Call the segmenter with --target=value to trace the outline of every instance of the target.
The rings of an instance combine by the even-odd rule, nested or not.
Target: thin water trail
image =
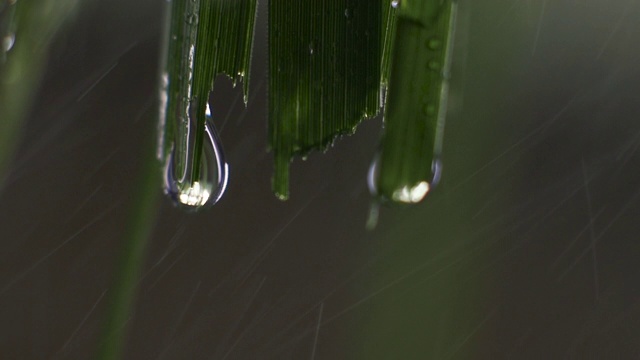
[[[174,252],[178,245],[178,241],[184,234],[185,230],[185,226],[180,226],[176,233],[172,237],[169,241],[169,245],[161,257],[142,275],[138,281],[138,284],[142,283],[146,277],[150,275],[161,263],[165,261],[170,254]]]
[[[482,320],[480,322],[456,347],[445,359],[451,359],[455,357],[455,356],[480,330],[489,320],[495,316],[497,312],[497,308],[495,308],[488,313],[486,317]]]
[[[539,17],[537,23],[536,31],[533,43],[532,50],[532,56],[536,54],[542,30],[543,23],[546,10],[547,0],[542,0],[540,12]]]
[[[592,260],[593,264],[594,290],[595,300],[598,300],[600,291],[598,269],[598,265],[596,245],[596,236],[594,228],[594,218],[591,194],[589,187],[587,168],[584,157],[581,162],[584,182],[584,186],[587,203],[588,214],[589,216],[589,228],[591,244]]]
[[[549,269],[555,269],[559,265],[561,261],[568,252],[573,248],[580,238],[592,228],[592,222],[597,220],[601,216],[604,211],[604,207],[592,216],[589,221],[576,235],[572,240],[565,248],[556,259],[549,267]]]
[[[118,201],[102,212],[91,221],[82,227],[46,254],[36,261],[29,267],[16,276],[0,289],[0,296],[4,295],[6,292],[18,282],[28,275],[40,265],[80,235],[85,231],[93,226],[105,217],[117,207],[121,205],[123,201]]]
[[[278,231],[264,247],[260,251],[249,264],[234,290],[234,294],[239,289],[240,289],[250,276],[266,258],[273,245],[298,218],[313,202],[317,197],[321,195],[323,190],[327,186],[325,186],[313,196],[302,206],[298,210]]]
[[[188,251],[188,248],[181,253],[176,258],[158,277],[152,284],[151,283],[147,289],[147,291],[148,291],[152,290],[168,273],[184,256]]]
[[[98,305],[102,300],[106,294],[108,290],[104,290],[93,305],[77,327],[72,333],[68,339],[60,349],[57,354],[64,353],[65,349],[71,344],[76,335],[93,313]]]
[[[612,41],[619,32],[622,25],[626,19],[629,14],[630,6],[636,2],[632,1],[628,1],[622,12],[620,17],[618,19],[607,37],[600,48],[598,53],[595,58],[596,62],[600,60],[610,45]]]
[[[222,343],[227,343],[231,335],[237,330],[241,323],[253,304],[267,279],[268,278],[264,277],[260,282],[255,289],[253,293],[244,306],[242,310],[241,315],[237,318],[235,322],[229,329],[228,335]],[[232,346],[227,352],[222,355],[221,360],[227,359],[231,354],[235,346]],[[215,359],[221,353],[222,347],[216,353]]]
[[[244,329],[238,336],[232,345],[230,346],[225,355],[225,358],[229,356],[245,338],[249,332],[255,328],[259,323],[261,323],[264,317],[272,312],[275,307],[285,298],[281,297],[270,309],[264,311],[259,315],[254,318],[249,325],[247,325]]]
[[[120,62],[116,61],[112,64],[104,71],[102,73],[94,82],[89,85],[87,89],[80,94],[76,100],[76,102],[80,102],[83,99],[99,85],[116,67],[119,63]]]
[[[179,327],[182,323],[194,299],[200,288],[202,281],[199,280],[196,285],[185,305],[174,325],[170,334],[168,338],[172,340],[175,336]]]
[[[580,253],[570,265],[557,279],[557,281],[562,281],[579,263],[591,250],[592,252],[592,246],[598,243],[602,238],[625,213],[628,212],[632,205],[636,204],[640,197],[640,191],[636,191],[629,199],[625,204],[615,215],[604,227],[597,235],[593,241]]]
[[[323,301],[320,305],[318,313],[318,319],[312,349],[311,356],[311,360],[315,360],[316,355],[317,351],[317,346],[320,329],[322,322],[322,318],[324,307],[324,303]]]

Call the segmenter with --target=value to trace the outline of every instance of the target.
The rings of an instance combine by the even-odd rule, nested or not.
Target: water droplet
[[[191,25],[195,25],[198,21],[198,15],[194,13],[190,14],[187,14],[186,19],[187,23]]]
[[[431,70],[436,71],[440,70],[441,66],[440,67],[440,62],[439,62],[436,60],[430,60],[427,65],[427,67]]]
[[[434,38],[435,39],[430,39],[426,41],[426,46],[431,50],[439,50],[442,46],[442,41]]]
[[[433,187],[439,183],[442,169],[441,162],[438,158],[434,159],[431,165],[431,179],[420,181],[415,184],[403,186],[392,191],[390,199],[381,195],[379,187],[380,167],[380,155],[378,152],[374,158],[369,169],[367,177],[367,183],[371,194],[382,200],[390,200],[394,202],[407,204],[418,203],[422,201]]]
[[[367,182],[369,190],[372,195],[378,195],[378,188],[379,168],[380,154],[376,153],[367,173]]]
[[[316,40],[309,42],[309,51],[310,55],[313,55],[315,51],[317,45],[315,41]]]
[[[424,115],[428,116],[432,116],[435,115],[436,111],[436,107],[432,104],[425,104],[423,107],[423,111]]]
[[[367,230],[372,231],[377,227],[379,216],[379,208],[380,206],[378,202],[373,202],[370,207],[370,208],[367,220],[365,227]]]
[[[440,182],[442,173],[442,164],[440,159],[436,158],[432,163],[431,169],[432,173],[431,186],[434,187]]]
[[[393,192],[392,199],[397,202],[408,203],[417,203],[424,199],[430,189],[429,182],[423,181],[413,186],[405,186]]]
[[[227,188],[229,167],[225,160],[221,143],[214,127],[208,104],[206,108],[205,138],[201,160],[200,174],[197,179],[191,179],[192,167],[189,163],[193,156],[193,143],[188,141],[184,160],[187,165],[182,174],[176,174],[175,163],[175,147],[167,159],[165,167],[165,193],[178,205],[188,209],[195,210],[218,203]]]
[[[394,8],[398,8],[400,4],[400,0],[394,0],[391,2],[391,6]]]
[[[2,49],[5,53],[11,50],[15,43],[15,34],[11,33],[6,35],[5,35],[2,41]]]
[[[344,14],[347,19],[351,19],[352,15],[353,15],[351,9],[347,8],[346,8],[344,12]]]

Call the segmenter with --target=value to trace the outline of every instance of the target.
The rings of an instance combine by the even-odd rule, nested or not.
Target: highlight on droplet
[[[393,190],[390,196],[382,194],[379,187],[380,165],[380,154],[378,153],[374,158],[370,166],[367,176],[367,183],[370,193],[379,201],[390,201],[398,203],[413,204],[421,202],[436,185],[440,182],[442,169],[441,161],[437,158],[433,160],[431,168],[431,179],[420,181],[414,184],[401,186]]]
[[[430,185],[425,181],[423,181],[412,187],[406,186],[393,192],[392,199],[397,202],[408,203],[417,203],[423,200],[425,196],[426,196],[430,189]]]
[[[394,47],[392,53],[393,63],[391,67],[388,92],[384,105],[384,130],[379,150],[371,164],[368,177],[369,188],[376,201],[412,204],[421,202],[434,188],[440,182],[442,171],[442,144],[446,117],[452,53],[457,5],[455,1],[443,1],[440,6],[437,2],[423,2],[416,6],[424,11],[414,17],[399,16]],[[411,76],[401,76],[401,72],[396,72],[396,67],[415,70]],[[400,1],[392,1],[392,7],[400,7]],[[402,6],[409,6],[408,2]]]
[[[205,130],[206,140],[203,145],[200,169],[198,178],[192,178],[192,168],[189,164],[192,159],[194,149],[190,148],[183,153],[190,159],[185,159],[186,166],[181,174],[177,174],[175,153],[175,149],[168,158],[165,167],[164,191],[171,198],[176,205],[192,210],[196,210],[216,204],[221,199],[225,192],[228,184],[229,167],[224,158],[224,153],[211,119],[208,117]]]
[[[228,181],[229,167],[225,160],[223,148],[213,123],[212,113],[207,101],[209,92],[196,75],[195,63],[198,55],[196,47],[198,30],[200,1],[168,2],[164,39],[161,54],[161,72],[159,78],[159,137],[157,155],[164,168],[164,191],[177,206],[191,210],[197,210],[217,203],[226,191]],[[172,21],[182,18],[186,21]]]
[[[15,43],[15,35],[12,33],[5,35],[2,41],[2,49],[5,53],[6,52],[10,51]]]

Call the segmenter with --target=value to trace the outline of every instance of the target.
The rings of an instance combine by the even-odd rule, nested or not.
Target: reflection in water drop
[[[370,206],[370,208],[365,226],[365,228],[369,231],[375,230],[377,226],[379,218],[379,210],[380,204],[376,202],[373,202]]]
[[[421,201],[426,195],[430,189],[429,183],[423,181],[413,186],[405,186],[395,191],[392,196],[394,201],[398,202],[407,203],[416,203]]]
[[[7,52],[11,50],[15,42],[15,36],[13,33],[5,35],[2,42],[2,50],[5,52]]]
[[[0,0],[0,65],[4,63],[7,59],[7,53],[15,46],[17,25],[16,5],[16,0]]]
[[[198,15],[195,13],[191,14],[188,14],[186,18],[186,20],[189,25],[193,25],[197,24],[198,20]]]
[[[401,67],[414,70],[412,76],[401,76],[391,71],[389,82],[393,85],[386,101],[384,117],[385,127],[380,147],[381,151],[374,159],[370,168],[368,179],[369,190],[379,202],[420,203],[440,180],[442,169],[441,163],[443,132],[446,117],[451,60],[457,5],[457,1],[443,1],[436,18],[429,13],[424,12],[412,17],[399,17],[396,35],[396,39],[414,39],[423,46],[396,47],[392,56],[394,63]],[[392,5],[395,7],[411,5],[395,0]],[[429,23],[429,27],[422,26]]]
[[[313,55],[317,46],[316,42],[317,41],[313,40],[309,43],[309,51],[310,55]]]
[[[199,54],[196,45],[198,37],[198,26],[201,1],[197,0],[170,2],[167,14],[160,78],[159,111],[159,144],[157,155],[164,167],[164,191],[175,204],[186,209],[197,210],[205,206],[212,205],[219,201],[226,190],[229,168],[225,160],[222,147],[213,124],[211,112],[206,100],[209,94],[198,82],[195,73],[196,58]]]
[[[428,40],[426,46],[431,50],[435,50],[433,51],[440,49],[442,45],[442,41],[436,38],[435,38]]]
[[[442,166],[441,162],[438,158],[434,159],[431,165],[431,178],[427,181],[420,181],[415,184],[407,185],[398,188],[393,191],[390,199],[383,196],[379,190],[380,164],[380,155],[378,152],[374,158],[369,169],[367,177],[367,183],[371,194],[379,200],[385,201],[390,200],[394,202],[401,203],[412,204],[421,202],[431,190],[434,187],[439,183],[441,178]],[[373,220],[373,228],[377,222],[377,207],[375,210],[375,220]],[[369,223],[373,219],[370,214]]]
[[[176,204],[190,209],[197,210],[205,206],[210,206],[218,202],[226,190],[228,179],[229,167],[225,160],[222,147],[211,118],[211,113],[207,105],[207,117],[205,125],[205,141],[203,145],[203,151],[198,179],[192,177],[193,142],[187,142],[189,148],[184,153],[186,158],[182,161],[187,165],[180,175],[176,173],[175,162],[175,149],[167,159],[165,166],[165,192]]]

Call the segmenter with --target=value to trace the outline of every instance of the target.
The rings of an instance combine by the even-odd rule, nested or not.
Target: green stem
[[[397,26],[393,45],[388,94],[385,110],[385,128],[382,141],[380,158],[375,166],[379,166],[374,192],[383,198],[398,202],[413,203],[421,201],[431,188],[438,182],[440,174],[440,160],[444,122],[447,101],[451,45],[457,4],[454,0],[401,1],[398,10]]]
[[[381,61],[384,43],[383,19],[387,21],[384,3],[390,8],[388,0],[358,0],[336,1],[310,0],[274,0],[269,2],[269,118],[270,146],[274,153],[275,163],[273,190],[281,200],[289,197],[289,166],[293,155],[304,155],[313,150],[324,150],[340,135],[353,133],[362,119],[375,116],[380,108]]]
[[[160,118],[161,127],[159,157],[165,165],[171,160],[172,170],[169,181],[175,183],[169,193],[178,192],[189,198],[208,177],[208,170],[202,165],[208,163],[205,152],[207,123],[211,117],[207,103],[216,75],[222,73],[232,77],[235,86],[237,79],[244,79],[245,103],[247,98],[251,48],[257,4],[257,0],[240,0],[236,1],[216,0],[172,0],[169,5],[164,49],[162,56],[164,63],[162,67],[162,86],[160,90],[161,107]],[[198,207],[209,199],[202,194],[200,201],[190,200],[184,205]],[[221,147],[218,146],[216,153],[221,155]],[[218,172],[218,180],[224,176]],[[181,202],[179,194],[176,199]]]
[[[146,251],[156,220],[157,206],[159,196],[158,185],[160,178],[159,168],[151,152],[145,151],[146,155],[140,162],[144,165],[133,188],[136,192],[133,197],[122,241],[123,246],[118,263],[114,283],[109,292],[110,300],[110,306],[99,345],[97,358],[103,360],[113,360],[120,359],[127,332],[126,324],[131,315],[131,310],[136,296],[136,292],[140,271],[144,263]],[[153,149],[150,145],[145,149]]]
[[[16,146],[21,136],[23,119],[28,115],[28,110],[34,102],[33,96],[42,75],[50,43],[62,25],[73,13],[77,6],[78,0],[18,0],[14,2],[6,2],[0,6],[0,61],[0,188],[1,188]]]

